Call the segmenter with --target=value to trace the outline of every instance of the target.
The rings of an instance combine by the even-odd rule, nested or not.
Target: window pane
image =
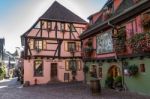
[[[75,42],[68,42],[68,51],[75,51],[76,49],[76,47]]]
[[[36,40],[36,45],[35,46],[37,49],[41,49],[42,51],[43,45],[43,41],[40,40]]]
[[[34,63],[34,76],[42,76],[43,74],[43,67],[42,60],[36,60]]]
[[[69,62],[69,66],[71,70],[77,70],[77,61],[74,60],[70,60]]]

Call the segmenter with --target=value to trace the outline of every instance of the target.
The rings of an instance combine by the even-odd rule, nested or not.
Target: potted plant
[[[117,76],[114,81],[115,87],[117,90],[122,90],[122,86],[123,88],[122,83],[122,77],[121,76]]]
[[[85,55],[88,57],[90,57],[93,51],[92,40],[91,38],[89,39],[88,40],[85,45],[87,46],[84,48]]]
[[[135,65],[130,65],[128,68],[129,74],[130,76],[134,76],[138,74],[138,66],[134,64]]]
[[[111,76],[107,76],[106,80],[105,81],[105,85],[108,89],[109,88],[113,89],[114,87],[113,88],[114,78]]]
[[[150,33],[139,33],[137,34],[136,34],[128,40],[127,44],[128,42],[128,44],[132,49],[134,53],[145,52],[150,51]]]

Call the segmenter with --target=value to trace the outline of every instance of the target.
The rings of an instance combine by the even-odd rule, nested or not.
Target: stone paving
[[[9,85],[4,87],[0,84],[0,99],[150,99],[150,97],[148,96],[143,96],[138,94],[126,92],[120,92],[112,90],[104,89],[102,89],[102,91],[100,95],[91,95],[91,93],[88,87],[85,85],[81,83],[73,83],[71,84],[55,84],[35,86],[27,87],[24,88],[17,84],[16,85],[12,84]]]

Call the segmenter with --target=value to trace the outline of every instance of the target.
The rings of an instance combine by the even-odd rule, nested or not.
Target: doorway
[[[57,77],[57,63],[51,63],[51,81],[57,81],[58,80]]]
[[[108,71],[108,75],[114,78],[118,77],[119,75],[120,77],[120,68],[114,65],[110,67]]]

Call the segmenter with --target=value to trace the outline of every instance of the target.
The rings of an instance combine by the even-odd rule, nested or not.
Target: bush
[[[5,70],[5,66],[2,66],[0,69],[0,79],[3,79],[4,78],[6,73]]]
[[[84,66],[83,70],[85,74],[86,73],[89,71],[89,67],[88,66]]]
[[[113,77],[109,76],[108,76],[105,81],[105,86],[109,88],[113,88],[113,85],[114,81]]]
[[[129,74],[132,76],[134,76],[138,74],[138,66],[136,65],[130,65],[128,69],[129,70]]]
[[[120,76],[118,76],[116,77],[114,83],[115,81],[115,87],[118,88],[122,88],[122,77]]]

